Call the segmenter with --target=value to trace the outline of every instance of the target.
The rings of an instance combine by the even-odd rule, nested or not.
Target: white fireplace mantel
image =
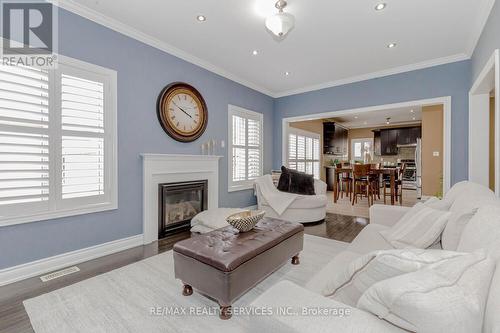
[[[143,161],[143,226],[144,244],[148,244],[154,241],[158,240],[158,184],[164,183],[203,180],[208,180],[208,208],[218,208],[219,164],[219,159],[223,156],[205,155],[160,154],[141,154]]]

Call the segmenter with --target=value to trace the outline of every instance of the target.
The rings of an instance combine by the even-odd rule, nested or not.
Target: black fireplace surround
[[[198,181],[181,182],[169,183],[158,184],[159,193],[158,200],[159,211],[158,238],[160,239],[177,232],[189,229],[191,220],[195,215],[202,211],[207,209],[208,183],[207,179]]]

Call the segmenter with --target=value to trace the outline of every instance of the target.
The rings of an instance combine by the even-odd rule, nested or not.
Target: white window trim
[[[351,144],[349,148],[352,150],[351,160],[355,160],[357,159],[354,155],[355,150],[354,147],[355,143],[358,143],[371,142],[371,148],[370,155],[373,159],[374,151],[374,139],[372,138],[358,138],[354,139],[351,139]]]
[[[106,194],[106,202],[90,203],[75,207],[60,208],[56,210],[53,209],[49,211],[2,217],[0,212],[0,227],[66,217],[118,209],[118,192],[117,175],[118,171],[117,156],[117,72],[110,69],[58,54],[56,55],[58,63],[96,74],[106,78],[105,86],[107,87],[106,103],[104,116],[105,124],[105,148],[107,152],[105,156],[109,164],[109,168],[106,168],[105,187],[110,190]],[[61,167],[56,164],[60,159],[51,158],[49,164],[49,169],[51,174]],[[49,186],[52,189],[55,183],[51,181]],[[55,131],[60,134],[60,128]],[[58,151],[56,156],[60,156],[60,152]],[[57,144],[55,149],[61,146]]]
[[[312,132],[296,128],[290,126],[287,131],[286,142],[286,164],[288,168],[290,164],[289,151],[289,135],[291,134],[300,135],[308,137],[315,139],[318,139],[319,143],[319,150],[320,148],[319,155],[320,171],[319,180],[321,177],[321,169],[322,165],[321,164],[322,146],[321,135],[317,133]],[[315,161],[317,160],[312,160]]]
[[[249,180],[233,182],[232,177],[233,172],[232,167],[232,154],[233,146],[232,139],[233,135],[232,120],[232,115],[239,116],[245,118],[257,119],[261,123],[260,140],[260,157],[261,155],[260,164],[260,175],[263,175],[263,168],[264,152],[263,148],[264,144],[263,140],[264,138],[264,129],[263,114],[240,107],[233,105],[228,104],[228,109],[228,176],[228,192],[233,192],[245,190],[253,189],[254,184],[254,180]]]

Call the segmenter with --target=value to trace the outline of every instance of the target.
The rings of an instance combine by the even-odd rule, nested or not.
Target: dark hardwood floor
[[[34,332],[31,326],[29,318],[22,303],[26,299],[32,298],[49,292],[110,271],[172,249],[173,245],[180,240],[189,238],[191,234],[188,230],[144,246],[137,247],[100,258],[78,264],[80,271],[48,282],[42,282],[38,276],[5,286],[0,287],[0,333]],[[305,233],[347,242],[351,242],[367,223],[367,219],[328,213],[325,222],[305,227]]]

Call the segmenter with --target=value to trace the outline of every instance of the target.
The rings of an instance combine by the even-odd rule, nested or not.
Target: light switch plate
[[[433,154],[434,157],[439,157],[440,154],[439,151],[434,151]]]

